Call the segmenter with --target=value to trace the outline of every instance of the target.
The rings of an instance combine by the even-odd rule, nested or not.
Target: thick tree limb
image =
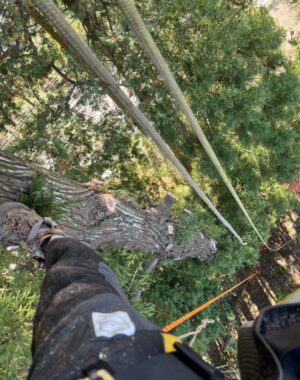
[[[195,258],[201,261],[207,260],[213,256],[217,249],[215,240],[199,232],[191,241],[179,246],[174,243],[175,231],[171,215],[172,206],[176,198],[169,193],[162,204],[154,208],[145,209],[131,199],[117,199],[111,194],[101,194],[85,185],[60,177],[36,165],[28,163],[10,154],[0,151],[0,211],[7,202],[16,202],[22,193],[26,193],[33,179],[37,175],[45,176],[54,189],[55,195],[58,201],[75,200],[74,204],[67,206],[69,213],[69,221],[63,224],[62,229],[69,235],[86,242],[95,248],[105,248],[115,246],[128,251],[138,251],[146,253],[155,253],[158,258],[167,257],[174,259]],[[2,227],[0,231],[0,242],[5,242],[5,233]],[[37,214],[33,213],[32,217],[37,218]],[[19,242],[11,240],[11,244]]]

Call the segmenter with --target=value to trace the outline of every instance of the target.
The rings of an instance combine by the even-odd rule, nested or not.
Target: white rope
[[[101,79],[103,87],[105,87],[112,98],[118,105],[124,111],[129,114],[140,129],[153,140],[161,152],[178,171],[186,181],[195,191],[199,196],[223,224],[238,240],[243,245],[242,239],[230,224],[221,214],[190,175],[185,168],[173,153],[171,149],[157,132],[150,121],[144,115],[133,103],[128,96],[120,87],[106,68],[102,64],[86,43],[71,26],[65,19],[63,15],[53,2],[52,0],[33,0],[33,3],[55,28],[58,33],[72,50],[82,60],[92,73]]]
[[[269,246],[256,227],[253,221],[235,190],[231,182],[212,148],[187,101],[175,79],[169,67],[144,23],[137,9],[131,0],[118,0],[119,5],[126,16],[138,40],[160,75],[163,79],[165,84],[174,98],[175,98],[182,112],[186,117],[196,134],[199,140],[216,168],[233,197],[246,217],[249,223],[259,238],[270,250],[274,250]]]

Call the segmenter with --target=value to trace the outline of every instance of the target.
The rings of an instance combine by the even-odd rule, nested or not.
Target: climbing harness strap
[[[176,380],[183,379],[180,375],[182,370],[182,366],[186,367],[194,373],[193,379],[200,379],[213,380],[223,379],[222,374],[217,370],[211,367],[189,347],[182,342],[180,338],[170,334],[162,333],[159,330],[151,332],[146,338],[148,342],[141,340],[135,343],[130,343],[131,348],[128,353],[128,361],[131,362],[131,366],[119,373],[108,363],[100,363],[93,368],[87,371],[87,376],[77,380],[107,380],[122,379],[123,377],[127,379],[132,378],[137,379],[144,373],[147,379],[153,379],[159,373],[168,371],[170,365],[175,366],[178,370],[175,376]],[[124,351],[125,347],[128,348],[128,342],[121,351],[116,350],[115,355],[121,355]],[[153,341],[153,337],[156,343],[152,347],[154,350],[147,352]],[[111,368],[109,370],[102,368],[103,364]],[[144,358],[140,357],[143,350],[145,354]],[[138,353],[136,357],[140,360],[135,360],[135,353]],[[109,347],[113,349],[113,345]]]
[[[237,238],[240,243],[244,245],[244,243],[239,235],[226,219],[221,214],[190,175],[182,164],[176,157],[170,148],[157,132],[152,124],[139,109],[134,104],[114,79],[108,70],[102,64],[83,39],[80,37],[66,20],[61,12],[51,0],[33,0],[33,2],[38,9],[48,20],[55,28],[58,33],[72,50],[82,60],[92,73],[101,79],[103,85],[107,90],[110,96],[123,111],[129,114],[140,129],[153,140],[161,152],[177,170],[185,180],[195,191],[198,195],[224,225]]]

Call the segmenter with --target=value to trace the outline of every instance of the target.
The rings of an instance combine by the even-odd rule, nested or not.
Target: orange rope
[[[250,280],[256,276],[259,272],[257,270],[256,272],[245,279],[236,285],[225,291],[221,294],[215,297],[209,301],[190,312],[163,328],[162,332],[168,332],[172,330],[178,326],[198,313],[202,311],[212,304],[218,300],[222,298],[239,287],[246,282]]]

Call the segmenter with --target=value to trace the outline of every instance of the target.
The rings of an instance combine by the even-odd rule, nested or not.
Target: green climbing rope
[[[167,87],[172,95],[176,100],[182,112],[189,122],[196,134],[200,142],[216,168],[230,192],[259,238],[267,247],[268,245],[256,227],[253,221],[235,190],[231,182],[212,148],[187,101],[185,97],[170,70],[166,62],[151,35],[145,25],[137,9],[131,0],[118,0],[119,5],[126,16],[135,34],[143,48],[157,70],[159,74],[163,79]]]
[[[243,245],[242,239],[230,224],[221,214],[190,175],[181,163],[175,156],[170,148],[157,132],[152,124],[138,108],[134,104],[127,95],[120,87],[106,68],[102,64],[86,43],[71,26],[65,19],[63,15],[53,2],[52,0],[32,0],[37,8],[48,20],[56,30],[67,45],[80,59],[92,73],[101,79],[103,85],[107,90],[109,94],[119,107],[132,117],[137,126],[148,136],[153,140],[162,153],[176,169],[223,224],[238,240]]]

